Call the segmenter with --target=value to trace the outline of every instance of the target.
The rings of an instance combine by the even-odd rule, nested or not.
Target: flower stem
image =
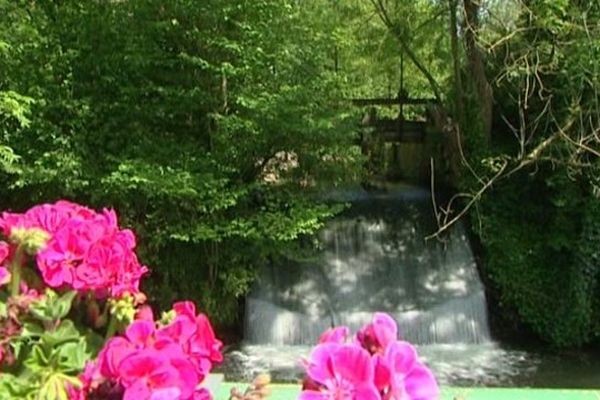
[[[115,316],[111,314],[109,314],[109,318],[110,318],[105,337],[106,341],[107,340],[112,337],[116,333],[117,327],[117,320]]]
[[[22,246],[19,245],[16,250],[14,257],[11,263],[11,280],[10,293],[12,297],[16,296],[20,293],[21,270],[22,266],[23,250]]]

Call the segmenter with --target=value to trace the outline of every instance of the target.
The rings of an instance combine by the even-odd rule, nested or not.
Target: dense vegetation
[[[597,194],[600,117],[600,4],[593,0],[312,0],[100,1],[0,0],[0,200],[2,208],[25,209],[36,202],[67,198],[93,205],[111,205],[139,233],[143,261],[154,266],[148,289],[154,302],[165,306],[177,298],[198,298],[217,320],[234,321],[238,302],[255,277],[256,267],[295,251],[296,239],[312,233],[340,208],[320,200],[321,189],[363,180],[364,157],[353,143],[360,112],[343,99],[362,96],[395,96],[401,85],[410,96],[436,98],[440,104],[432,112],[444,139],[442,155],[435,162],[436,175],[457,190],[456,200],[439,212],[440,235],[455,218],[469,215],[484,250],[482,270],[504,312],[555,345],[577,345],[594,341],[600,334],[599,274],[600,216]]]
[[[253,268],[284,251],[297,236],[313,232],[335,209],[312,197],[321,184],[336,184],[359,173],[360,154],[348,134],[349,110],[343,103],[341,79],[333,74],[326,34],[315,35],[310,23],[314,10],[296,7],[293,1],[112,2],[46,1],[21,2],[2,0],[0,8],[0,63],[0,102],[2,141],[2,207],[21,210],[38,201],[50,201],[64,197],[90,204],[113,206],[141,236],[145,262],[156,267],[149,293],[164,306],[176,298],[199,298],[218,320],[235,319],[238,297],[244,293],[253,277]]]

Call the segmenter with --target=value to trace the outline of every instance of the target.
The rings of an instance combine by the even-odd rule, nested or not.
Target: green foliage
[[[564,171],[545,170],[538,171],[536,176],[522,174],[497,186],[494,191],[483,200],[480,207],[481,225],[482,229],[479,233],[485,249],[486,272],[502,293],[501,301],[517,310],[521,317],[541,337],[555,345],[564,346],[580,345],[589,341],[599,334],[596,321],[600,316],[600,311],[595,303],[600,266],[595,260],[600,237],[590,234],[600,228],[600,220],[592,218],[591,212],[597,217],[598,201],[591,193],[586,193],[581,181],[571,179]]]
[[[29,315],[19,314],[20,321],[23,325],[18,335],[11,338],[10,345],[15,358],[15,363],[0,374],[0,395],[4,399],[35,399],[68,400],[67,386],[77,387],[81,384],[77,376],[83,369],[86,362],[99,350],[93,345],[99,341],[94,338],[95,334],[91,332],[83,333],[77,329],[72,320],[64,319],[70,311],[76,292],[72,291],[60,295],[48,289],[45,295],[33,301],[29,306]],[[15,301],[25,301],[25,295],[11,299]],[[4,315],[0,319],[9,317]]]
[[[517,311],[523,322],[530,326],[540,337],[557,346],[575,346],[595,341],[600,333],[597,322],[600,316],[597,281],[600,269],[596,249],[600,248],[598,201],[595,179],[598,174],[596,131],[599,125],[598,106],[598,24],[600,9],[596,2],[550,1],[530,1],[527,9],[519,7],[519,1],[507,7],[504,25],[490,26],[484,37],[492,43],[503,43],[502,50],[491,53],[488,61],[492,76],[498,77],[494,84],[495,98],[498,104],[496,128],[491,149],[485,152],[470,149],[469,156],[474,163],[483,158],[502,160],[514,171],[494,184],[494,190],[486,195],[474,216],[475,226],[479,226],[485,253],[485,272],[500,291],[502,303]],[[473,179],[465,181],[465,187],[477,187],[480,183]],[[485,177],[494,172],[483,168],[479,171]]]
[[[0,41],[0,175],[3,207],[24,208],[34,203],[65,197],[90,204],[113,206],[140,237],[140,254],[153,271],[148,287],[152,301],[163,304],[183,297],[213,299],[209,311],[227,319],[236,314],[237,300],[251,284],[255,268],[289,247],[295,238],[312,233],[338,209],[323,203],[315,195],[321,188],[359,179],[362,156],[353,143],[354,113],[343,100],[347,85],[331,66],[331,37],[316,5],[289,0],[173,2],[147,0],[136,2],[95,2],[82,6],[80,1],[18,3],[0,0]],[[180,246],[189,249],[192,259],[171,250]],[[196,256],[208,248],[207,256]]]

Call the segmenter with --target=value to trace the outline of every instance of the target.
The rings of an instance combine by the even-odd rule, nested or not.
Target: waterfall
[[[289,345],[312,345],[324,330],[335,325],[348,325],[353,331],[369,321],[374,311],[383,311],[392,315],[398,323],[402,338],[417,344],[476,344],[490,341],[484,290],[478,275],[474,258],[464,229],[459,223],[441,241],[433,240],[425,241],[423,237],[435,230],[429,194],[422,190],[413,189],[406,191],[389,194],[355,196],[348,212],[329,222],[320,233],[318,248],[310,259],[297,260],[266,267],[246,302],[245,340],[252,344]]]

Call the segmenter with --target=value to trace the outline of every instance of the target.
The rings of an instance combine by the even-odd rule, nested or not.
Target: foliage
[[[564,170],[559,172],[547,169],[538,171],[537,175],[520,174],[508,182],[502,182],[480,206],[481,229],[479,233],[485,249],[486,271],[492,281],[500,290],[502,303],[517,310],[523,321],[530,325],[539,336],[555,345],[564,346],[580,345],[591,340],[599,333],[595,322],[600,311],[595,303],[597,293],[598,265],[594,258],[598,244],[598,237],[591,234],[590,230],[596,231],[600,220],[591,218],[590,212],[598,207],[596,198],[577,182],[571,180]]]
[[[175,297],[212,298],[219,317],[230,322],[237,313],[237,297],[245,293],[252,279],[254,268],[285,249],[299,236],[312,233],[337,210],[314,197],[322,187],[360,179],[361,152],[352,145],[352,112],[343,100],[345,83],[330,65],[330,35],[326,34],[314,8],[291,0],[172,2],[149,0],[138,2],[94,2],[84,6],[78,1],[53,2],[37,1],[19,5],[12,1],[0,0],[0,11],[9,17],[0,20],[0,67],[6,72],[0,80],[0,111],[11,115],[1,120],[0,164],[4,206],[18,209],[38,201],[68,197],[75,200],[118,207],[125,222],[135,227],[145,243],[140,251],[145,262],[157,265],[146,286],[152,301],[165,306]],[[206,257],[183,258],[173,249],[183,247],[188,254],[206,252]]]
[[[49,288],[44,295],[38,296],[25,294],[9,298],[8,303],[7,314],[2,316],[2,322],[5,327],[12,322],[7,318],[14,318],[13,323],[19,322],[23,324],[18,336],[12,331],[7,339],[11,349],[4,354],[3,370],[8,363],[9,369],[0,375],[0,393],[3,398],[24,398],[67,399],[67,385],[79,386],[77,375],[83,370],[86,361],[92,357],[93,352],[98,350],[94,347],[95,333],[82,331],[66,318],[76,293],[72,291],[59,296]],[[19,312],[19,316],[9,315],[15,312]]]
[[[506,166],[507,175],[495,182],[493,191],[485,196],[474,219],[478,227],[486,254],[486,271],[500,290],[502,302],[517,310],[522,320],[544,339],[558,346],[580,345],[595,340],[600,333],[595,322],[600,315],[597,305],[597,281],[600,267],[595,256],[598,245],[598,202],[595,179],[598,173],[598,94],[600,90],[595,63],[598,46],[597,34],[600,9],[595,2],[537,2],[529,2],[527,9],[521,2],[512,3],[513,13],[507,13],[505,24],[490,30],[483,37],[490,42],[490,69],[497,78],[494,82],[495,98],[499,103],[496,129],[493,136],[492,156]]]

